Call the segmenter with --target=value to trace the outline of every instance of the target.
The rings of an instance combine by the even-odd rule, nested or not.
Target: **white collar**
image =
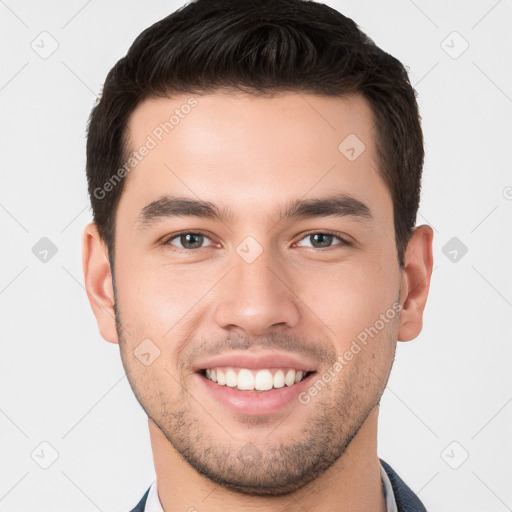
[[[144,512],[164,512],[158,494],[157,490],[156,479],[150,487],[144,510]]]
[[[398,512],[397,504],[392,486],[389,478],[385,470],[380,463],[380,469],[381,479],[384,486],[384,494],[386,502],[386,512]]]

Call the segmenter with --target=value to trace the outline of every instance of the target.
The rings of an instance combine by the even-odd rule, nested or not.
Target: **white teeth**
[[[205,375],[207,379],[216,383],[241,390],[252,391],[252,390],[263,391],[267,391],[273,388],[281,388],[285,386],[291,386],[303,380],[307,372],[301,370],[289,369],[283,369],[273,370],[267,369],[255,370],[231,368],[210,368],[205,370]],[[272,371],[276,372],[273,375]]]
[[[280,388],[284,387],[285,383],[285,378],[284,373],[282,370],[278,370],[274,375],[273,382],[273,386],[276,388]]]
[[[285,380],[285,384],[288,386],[290,386],[294,384],[295,382],[295,371],[292,369],[291,369],[286,373]]]
[[[227,370],[226,375],[226,385],[230,387],[236,387],[237,385],[237,377],[236,373],[232,370]]]
[[[273,376],[269,370],[261,370],[257,372],[255,379],[255,389],[262,391],[268,390],[273,387]]]
[[[226,378],[224,373],[222,370],[218,369],[217,372],[217,383],[221,385],[225,385],[226,383]]]
[[[253,376],[251,371],[246,369],[241,369],[238,375],[238,390],[254,390],[254,382],[255,380]]]

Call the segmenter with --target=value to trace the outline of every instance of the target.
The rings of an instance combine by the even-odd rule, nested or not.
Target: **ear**
[[[430,226],[422,225],[415,229],[406,249],[405,262],[402,277],[400,302],[402,307],[400,315],[400,323],[398,333],[398,341],[409,341],[417,337],[421,333],[423,322],[423,313],[426,303],[430,285],[430,281],[433,265],[433,255],[432,251],[433,231]]]
[[[83,234],[82,257],[84,275],[86,291],[101,334],[104,339],[112,343],[118,343],[117,331],[116,329],[114,307],[115,299],[113,289],[110,265],[107,248],[99,233],[95,223],[91,223],[86,226]]]

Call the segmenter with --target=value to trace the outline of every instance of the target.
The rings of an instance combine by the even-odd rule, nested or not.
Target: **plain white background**
[[[1,165],[0,210],[2,258],[0,268],[1,345],[0,461],[0,509],[5,512],[46,511],[130,511],[155,477],[145,415],[132,394],[122,368],[117,347],[101,339],[84,290],[81,263],[81,237],[84,225],[91,220],[85,174],[85,128],[87,119],[107,73],[143,29],[183,5],[175,1],[37,1],[0,0],[0,45]],[[429,223],[435,230],[435,267],[422,335],[410,343],[399,343],[395,364],[382,401],[379,436],[379,456],[390,463],[432,512],[501,512],[512,508],[512,387],[510,382],[512,295],[512,172],[512,72],[510,64],[512,1],[377,1],[342,0],[325,2],[353,19],[378,45],[401,60],[409,69],[421,109],[427,151],[419,223]],[[38,243],[52,247],[45,262],[36,257]]]

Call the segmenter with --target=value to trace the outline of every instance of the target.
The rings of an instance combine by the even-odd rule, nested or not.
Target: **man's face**
[[[129,122],[129,144],[133,151],[146,144],[148,135],[158,142],[128,175],[116,215],[115,281],[118,336],[123,363],[137,399],[177,452],[200,473],[225,486],[250,494],[281,494],[302,487],[336,462],[380,399],[392,365],[400,319],[395,306],[400,294],[401,272],[397,263],[391,194],[379,174],[372,113],[366,101],[360,96],[338,98],[291,94],[269,98],[220,94],[196,97],[196,107],[180,110],[191,96],[148,100],[137,107]],[[206,209],[196,208],[197,215],[182,215],[184,203],[172,203],[177,198],[206,202],[222,216],[201,215]],[[343,200],[333,211],[312,207],[289,209],[295,201],[333,200]],[[154,130],[177,110],[189,112],[174,127],[157,140]],[[255,380],[259,387],[279,386],[268,390],[238,390]],[[293,369],[303,371],[308,378],[292,385]],[[356,342],[360,348],[350,361],[344,355]],[[228,380],[225,385],[207,379],[205,370],[219,381]]]

